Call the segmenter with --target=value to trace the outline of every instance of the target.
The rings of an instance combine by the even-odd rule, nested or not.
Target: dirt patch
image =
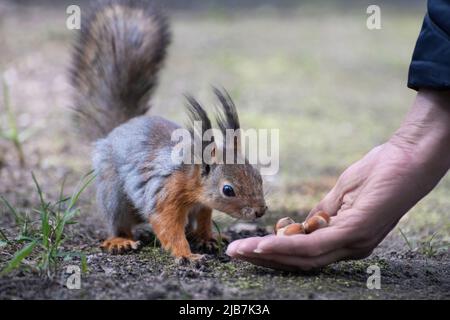
[[[255,266],[245,262],[232,260],[224,254],[208,254],[204,261],[191,264],[178,262],[157,246],[150,244],[142,248],[139,252],[122,255],[111,255],[101,252],[98,248],[101,239],[106,236],[100,221],[90,217],[75,228],[71,228],[68,241],[64,244],[74,250],[82,250],[87,254],[88,271],[81,276],[81,288],[69,290],[65,285],[70,274],[62,272],[70,265],[80,265],[80,261],[76,258],[69,262],[61,261],[59,271],[51,280],[25,268],[20,269],[0,278],[0,299],[327,299],[331,298],[346,299],[450,299],[450,265],[447,253],[428,258],[416,252],[398,251],[391,246],[400,239],[387,239],[384,243],[389,243],[391,247],[382,244],[370,258],[361,261],[341,262],[313,272],[303,272],[295,273],[278,271]],[[368,277],[367,268],[371,265],[380,266],[381,278],[381,289],[369,290],[366,285]],[[267,233],[266,229],[257,227],[252,231],[224,231],[225,235],[234,240],[238,238],[255,235],[260,236]],[[2,265],[8,252],[17,249],[9,246],[2,254]]]

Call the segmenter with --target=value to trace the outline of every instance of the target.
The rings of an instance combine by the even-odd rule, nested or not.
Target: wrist
[[[411,157],[411,161],[416,161],[420,164],[426,163],[432,167],[440,171],[444,170],[444,175],[450,166],[450,91],[420,90],[412,107],[401,126],[394,134],[388,142],[400,148]]]

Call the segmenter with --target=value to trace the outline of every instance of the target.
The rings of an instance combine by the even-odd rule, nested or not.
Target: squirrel
[[[80,33],[76,39],[70,71],[73,90],[74,119],[79,129],[93,144],[93,167],[96,177],[96,197],[99,210],[108,222],[111,236],[100,245],[102,249],[112,254],[123,253],[137,249],[142,244],[133,234],[133,228],[142,223],[149,223],[161,246],[177,258],[200,259],[204,255],[192,253],[185,233],[191,232],[196,241],[205,244],[216,241],[212,231],[212,209],[218,210],[241,219],[254,219],[262,216],[267,209],[264,197],[262,178],[258,170],[246,161],[238,164],[215,161],[211,163],[173,163],[171,155],[176,143],[171,138],[173,131],[183,127],[162,117],[145,115],[150,107],[149,101],[158,80],[158,73],[162,66],[171,37],[167,18],[161,9],[152,2],[137,0],[111,0],[97,2],[87,17],[83,19]],[[240,130],[239,117],[232,99],[226,91],[215,89],[215,93],[220,103],[219,114],[215,117],[222,133],[229,129]],[[187,108],[191,121],[201,121],[201,134],[212,128],[210,118],[200,103],[191,96],[187,96]],[[235,138],[233,143],[222,146],[220,152],[232,147],[240,155],[240,139]],[[219,145],[214,143],[211,155],[217,157]]]

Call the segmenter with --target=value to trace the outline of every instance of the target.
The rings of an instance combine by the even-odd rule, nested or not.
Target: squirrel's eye
[[[234,189],[229,185],[224,185],[222,190],[224,195],[228,197],[234,197],[235,195]]]

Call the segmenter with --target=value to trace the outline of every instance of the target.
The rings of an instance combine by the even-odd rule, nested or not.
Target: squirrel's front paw
[[[113,237],[104,241],[100,247],[102,250],[112,254],[121,254],[139,249],[140,245],[140,241],[135,241],[131,239],[119,237]]]
[[[228,245],[230,241],[228,237],[215,235],[211,238],[207,239],[197,240],[195,244],[195,248],[199,251],[204,253],[213,254],[219,253],[219,251],[223,251],[224,248]]]

